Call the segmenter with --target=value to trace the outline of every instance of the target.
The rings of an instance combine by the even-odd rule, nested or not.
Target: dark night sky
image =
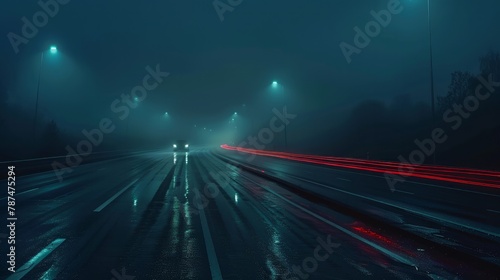
[[[145,73],[144,66],[160,64],[161,69],[172,73],[159,88],[152,92],[137,111],[145,119],[167,111],[184,125],[198,124],[215,126],[226,119],[243,104],[268,112],[278,102],[268,86],[275,79],[284,84],[290,109],[305,116],[316,116],[328,111],[337,111],[340,115],[350,106],[366,99],[390,100],[396,95],[409,94],[416,100],[428,100],[429,92],[427,14],[427,1],[400,0],[404,8],[361,54],[353,56],[352,64],[347,63],[339,47],[341,41],[353,44],[354,26],[364,26],[371,18],[369,11],[383,9],[389,0],[339,1],[244,1],[231,12],[224,13],[225,20],[221,23],[211,1],[72,1],[61,7],[58,14],[15,54],[7,37],[8,32],[20,33],[22,16],[30,17],[40,9],[36,1],[16,1],[8,0],[1,12],[1,78],[11,94],[11,101],[28,109],[33,107],[40,51],[55,43],[59,50],[57,57],[48,57],[44,66],[40,105],[45,115],[76,126],[91,126],[110,113],[109,106],[113,99],[140,83]],[[495,32],[500,25],[500,3],[496,0],[437,0],[432,2],[432,23],[437,93],[444,93],[452,70],[476,70],[479,56],[491,49],[500,50],[500,38]]]

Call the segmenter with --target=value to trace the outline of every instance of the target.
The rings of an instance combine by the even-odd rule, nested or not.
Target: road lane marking
[[[19,195],[24,194],[29,192],[34,191],[40,188],[35,188],[30,190],[29,190],[18,193],[16,194]]]
[[[337,178],[337,179],[345,181],[351,182],[351,180],[338,177]]]
[[[488,211],[500,214],[500,211],[495,210],[491,210],[490,209],[486,210]]]
[[[205,245],[209,262],[209,265],[211,273],[212,279],[223,280],[215,249],[211,235],[206,216],[204,210],[205,207],[199,207],[199,213],[202,229]],[[210,182],[205,174],[201,173],[202,181],[205,182]]]
[[[140,179],[137,179],[135,180],[110,198],[105,202],[95,209],[94,212],[99,212],[102,210],[128,189]]]
[[[203,208],[201,208],[200,211],[200,217],[202,228],[205,243],[208,257],[209,259],[209,265],[212,277],[212,279],[221,280],[223,279],[216,254],[211,235]]]
[[[63,238],[58,238],[51,243],[40,251],[40,252],[33,257],[26,263],[23,266],[16,270],[17,271],[5,280],[17,280],[21,279],[28,273],[39,263],[44,259],[53,251],[65,241],[65,239]]]
[[[306,213],[328,224],[333,227],[354,238],[362,242],[379,251],[393,259],[402,263],[415,267],[417,267],[412,261],[377,244],[373,242],[368,240],[361,236],[333,222],[313,212],[290,200],[272,190],[265,186],[251,179],[247,178],[268,191],[292,205]]]
[[[500,195],[492,194],[484,192],[456,188],[443,186],[432,184],[414,181],[408,178],[405,179],[408,179],[401,183],[414,184],[423,185],[428,186],[457,191],[473,193],[483,195],[491,196],[496,197],[500,197]],[[317,166],[317,168],[324,169],[329,171],[334,170],[338,172],[342,172],[354,174],[362,176],[381,178],[385,180],[384,176],[369,174],[364,173],[360,172],[351,171],[347,170],[343,170],[321,166]],[[468,186],[472,186],[470,185],[465,185]]]
[[[19,195],[20,195],[34,191],[40,188],[35,188],[33,189],[17,193],[16,192],[16,196]],[[4,197],[0,199],[1,200],[7,199],[7,197]]]
[[[408,183],[424,185],[434,187],[445,189],[447,189],[457,191],[473,193],[483,195],[491,196],[496,197],[500,197],[500,195],[497,195],[483,192],[468,190],[464,189],[460,189],[451,187],[447,187],[433,184],[424,183],[407,180]],[[469,186],[471,185],[467,185],[465,186]]]
[[[33,189],[22,192],[18,193],[15,194],[18,195],[19,195],[27,193],[38,190],[40,188],[35,188]],[[0,198],[0,200],[8,199],[6,198],[8,197],[4,197]]]
[[[417,210],[404,207],[393,203],[387,202],[377,199],[347,191],[333,187],[320,183],[305,179],[295,176],[291,176],[299,180],[327,188],[341,192],[361,198],[376,202],[382,204],[389,206],[409,212],[413,214],[420,215],[432,219],[437,220],[443,223],[447,223],[455,225],[472,230],[495,236],[500,238],[500,234],[495,232],[483,229],[476,228],[473,226],[468,225],[458,221],[454,221],[436,216],[433,215],[433,213],[429,214],[424,212],[421,210]]]
[[[404,191],[396,189],[395,188],[395,192],[406,193],[407,194],[414,195],[414,193]]]

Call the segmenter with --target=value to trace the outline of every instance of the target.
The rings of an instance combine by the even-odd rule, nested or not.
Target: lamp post
[[[40,89],[41,75],[43,70],[44,52],[43,50],[41,53],[40,62],[39,73],[37,83],[36,100],[35,105],[35,109],[33,131],[33,138],[36,145],[37,142],[37,119],[38,111],[39,95]],[[56,54],[57,52],[57,47],[55,46],[51,46],[49,50],[51,54]]]
[[[164,118],[166,123],[164,127],[165,127],[165,138],[168,138],[170,134],[169,135],[169,131],[171,127],[170,120],[170,116],[168,112],[164,112],[163,117]]]
[[[431,0],[428,0],[427,3],[428,24],[429,42],[429,55],[430,63],[429,68],[430,66],[430,72],[431,102],[431,106],[432,124],[434,128],[436,126],[435,107],[435,99],[434,84],[433,63],[433,59],[432,38],[431,17]],[[436,157],[437,149],[433,154],[433,162],[435,165],[436,161]]]
[[[238,140],[238,123],[236,121],[236,117],[238,117],[238,116],[237,112],[234,112],[231,121],[232,119],[232,124],[233,124],[235,129],[233,141],[233,145],[237,145],[236,144]]]
[[[431,90],[431,107],[432,113],[433,123],[435,123],[435,101],[434,84],[433,65],[433,61],[432,40],[431,19],[431,5],[430,0],[428,0],[428,21],[429,45],[430,65],[430,70]]]
[[[126,124],[126,134],[128,138],[129,135],[129,127],[131,126],[132,110],[130,110]],[[137,104],[138,104],[139,100],[136,96],[134,99],[134,103]],[[138,106],[136,105],[136,107],[131,108],[134,109]]]
[[[282,89],[283,101],[285,107],[286,105],[286,98],[284,86],[279,84],[277,81],[273,81],[272,83],[272,87],[275,88],[280,88]],[[285,151],[289,150],[288,149],[287,140],[287,125],[285,122],[284,131],[284,141]]]

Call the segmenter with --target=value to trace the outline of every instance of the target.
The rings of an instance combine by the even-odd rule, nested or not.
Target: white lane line
[[[500,214],[500,211],[495,210],[491,210],[490,209],[486,210],[488,211]]]
[[[477,191],[463,189],[443,186],[432,184],[420,182],[410,180],[413,179],[419,179],[409,176],[405,177],[405,181],[401,183],[415,184],[428,186],[456,191],[466,192],[496,197],[500,197],[500,195],[493,194]],[[353,171],[334,169],[335,171],[348,173],[369,177],[381,178],[385,180],[384,176],[369,174]],[[326,167],[322,166],[318,166],[318,168],[327,170],[331,171],[333,169]],[[470,186],[472,185],[468,185],[466,186]]]
[[[203,208],[201,208],[200,211],[200,217],[202,228],[205,243],[208,257],[209,259],[209,263],[212,279],[221,280],[223,279],[216,254],[211,235]]]
[[[447,189],[457,191],[473,193],[477,194],[490,196],[495,197],[500,197],[500,195],[498,195],[482,192],[469,190],[461,189],[450,187],[441,186],[433,184],[424,183],[412,181],[407,180],[408,183],[424,185],[434,187],[445,189]],[[468,185],[466,186],[470,186],[472,185]]]
[[[387,205],[399,209],[415,214],[419,215],[439,221],[443,223],[447,223],[457,225],[461,227],[491,235],[498,237],[500,237],[500,234],[492,231],[487,230],[474,227],[457,221],[453,221],[448,219],[444,219],[440,217],[429,214],[420,210],[417,210],[400,206],[393,203],[387,202],[377,199],[347,191],[333,187],[320,183],[294,176],[291,176],[299,180],[320,186],[330,189],[345,193],[351,195],[362,198],[382,204]]]
[[[40,188],[35,188],[33,189],[21,192],[14,194],[17,195],[15,196],[20,195],[34,191]],[[1,200],[7,199],[7,197],[4,197],[0,199]]]
[[[406,193],[407,194],[414,195],[414,193],[403,191],[396,189],[395,192]]]
[[[415,267],[417,267],[412,261],[377,244],[368,240],[361,236],[333,222],[295,203],[265,186],[253,180],[249,179],[255,183],[273,194],[306,213],[326,223],[348,235],[364,243],[381,252],[391,258],[402,263]]]
[[[337,179],[345,181],[351,182],[351,180],[338,177],[336,177]]]
[[[204,210],[205,207],[200,207],[199,212],[203,235],[209,263],[212,279],[223,280],[214,245],[212,239],[206,216]],[[210,182],[206,175],[202,173],[201,175],[204,182]]]
[[[127,190],[140,179],[137,179],[135,180],[110,198],[105,202],[95,209],[94,212],[99,212],[102,210],[112,202],[119,196]]]
[[[32,191],[34,191],[40,188],[36,188],[29,190],[18,193],[16,194],[19,195],[31,192]]]
[[[17,280],[21,279],[28,273],[39,263],[45,258],[53,251],[65,241],[65,239],[63,238],[58,238],[51,243],[40,251],[40,252],[33,257],[26,263],[23,266],[16,270],[17,271],[5,280]]]

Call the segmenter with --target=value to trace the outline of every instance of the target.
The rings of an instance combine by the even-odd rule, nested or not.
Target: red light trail
[[[462,184],[494,188],[500,188],[500,172],[463,168],[440,166],[405,164],[398,162],[394,162],[337,157],[300,154],[250,149],[237,147],[226,145],[220,145],[223,149],[264,156],[284,159],[321,165],[387,174],[404,177],[411,177],[441,181]]]

